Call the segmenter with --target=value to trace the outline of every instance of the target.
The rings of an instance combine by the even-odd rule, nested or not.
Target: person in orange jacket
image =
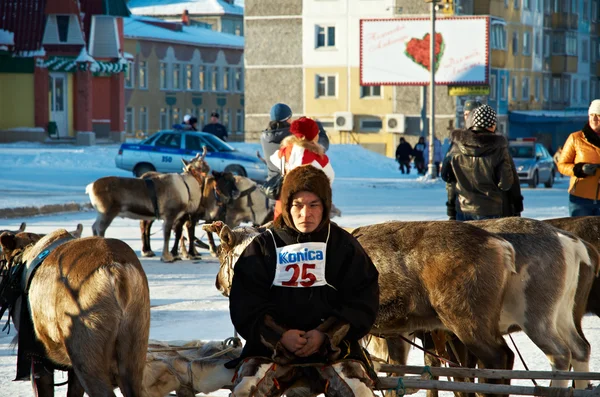
[[[587,123],[582,130],[570,134],[564,146],[558,162],[558,169],[561,174],[570,176],[569,197],[569,208],[570,216],[577,216],[600,215],[600,98],[591,102],[588,112],[589,118]]]

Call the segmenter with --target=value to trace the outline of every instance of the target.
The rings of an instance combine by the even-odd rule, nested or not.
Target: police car
[[[267,176],[267,169],[265,164],[255,156],[237,150],[213,135],[199,132],[179,130],[165,130],[155,134],[138,143],[122,143],[115,160],[116,166],[125,170],[132,171],[135,176],[139,176],[148,171],[154,171],[170,173],[182,172],[182,158],[191,159],[198,153],[202,153],[205,146],[207,150],[206,160],[212,170],[221,172],[225,171],[250,178],[256,181],[263,182]]]
[[[509,141],[509,150],[515,164],[520,183],[527,183],[530,187],[535,188],[539,183],[543,182],[545,187],[550,188],[554,185],[554,162],[552,157],[543,145],[536,142],[536,138],[519,138]]]

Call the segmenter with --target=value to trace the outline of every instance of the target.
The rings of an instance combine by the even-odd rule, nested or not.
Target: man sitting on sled
[[[307,387],[315,394],[323,393],[327,396],[373,396],[374,375],[368,372],[368,359],[359,344],[359,339],[368,333],[376,318],[379,300],[378,273],[369,257],[354,237],[329,220],[332,198],[331,188],[327,177],[323,171],[309,165],[297,167],[286,175],[281,191],[282,215],[276,219],[273,227],[255,238],[236,263],[230,298],[230,311],[233,324],[246,343],[240,358],[227,364],[229,368],[237,367],[232,396],[239,397],[251,396],[264,397],[280,396],[289,388],[300,385]]]

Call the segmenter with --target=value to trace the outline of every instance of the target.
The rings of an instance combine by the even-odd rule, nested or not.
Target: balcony
[[[576,73],[578,64],[577,57],[575,56],[557,55],[553,55],[550,60],[550,72],[553,74],[572,73]]]
[[[491,67],[494,68],[506,68],[507,60],[508,55],[506,50],[491,49]]]
[[[554,29],[577,30],[578,26],[578,15],[574,14],[555,13],[545,18],[551,18],[551,27]],[[546,21],[544,25],[546,28]]]

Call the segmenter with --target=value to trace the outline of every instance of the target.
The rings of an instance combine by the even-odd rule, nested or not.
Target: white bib
[[[293,244],[278,248],[275,239],[270,229],[276,249],[277,259],[275,275],[272,285],[281,287],[302,288],[308,288],[328,285],[325,275],[326,267],[326,255],[327,243],[317,242],[312,242]]]

